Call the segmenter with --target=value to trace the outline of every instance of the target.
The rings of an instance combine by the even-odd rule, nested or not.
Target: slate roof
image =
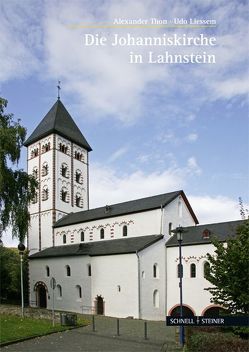
[[[182,246],[193,245],[197,245],[211,243],[212,237],[215,236],[219,241],[224,242],[230,237],[236,236],[236,230],[238,226],[243,224],[243,220],[238,220],[236,221],[232,221],[219,223],[215,223],[195,226],[187,227],[183,227],[184,231],[183,236]],[[166,245],[168,247],[173,247],[178,246],[177,238],[175,233],[167,242]],[[210,238],[203,238],[203,232],[207,229],[210,233]]]
[[[56,228],[89,221],[100,219],[113,217],[125,214],[128,214],[157,209],[167,205],[180,195],[181,195],[185,202],[188,208],[196,223],[198,223],[198,220],[195,215],[183,191],[177,191],[144,198],[125,202],[111,205],[94,209],[73,213],[68,214],[56,222],[54,226]]]
[[[53,106],[33,132],[25,142],[24,145],[27,146],[52,133],[56,133],[63,137],[64,137],[84,148],[89,151],[92,150],[90,146],[70,115],[61,101],[62,100],[57,100]]]
[[[55,257],[76,256],[82,256],[86,255],[91,256],[99,256],[108,255],[123,254],[134,253],[143,249],[150,246],[164,237],[161,235],[150,235],[148,236],[144,236],[118,239],[92,242],[52,247],[50,247],[34,254],[29,257],[30,259],[43,258]]]

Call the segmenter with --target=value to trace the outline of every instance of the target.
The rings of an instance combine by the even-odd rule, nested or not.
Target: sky
[[[249,166],[248,73],[248,8],[246,1],[222,0],[187,1],[135,0],[118,1],[70,0],[0,0],[0,96],[8,100],[7,112],[13,113],[27,129],[27,137],[50,109],[57,99],[57,81],[61,82],[61,99],[94,151],[90,152],[90,208],[183,189],[189,200],[201,224],[240,219],[238,198],[242,197],[245,208],[249,208]],[[166,36],[179,35],[216,37],[217,44],[211,48],[184,47],[110,46],[85,45],[85,34],[104,36],[110,41],[114,34],[121,36]],[[155,54],[171,53],[208,52],[215,54],[216,64],[185,64],[147,63],[133,64],[129,62],[130,51],[147,57],[149,49]],[[166,26],[114,27],[114,20],[119,18],[129,20],[154,18],[161,20],[184,19],[189,24],[190,19],[209,19],[217,21],[215,26],[202,28],[185,26],[170,28]],[[19,167],[26,169],[26,151],[23,146]],[[13,245],[10,230],[3,238],[5,245]]]

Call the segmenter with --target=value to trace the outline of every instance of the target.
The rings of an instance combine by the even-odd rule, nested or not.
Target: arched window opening
[[[82,296],[82,289],[80,285],[77,285],[76,287],[78,299],[79,297],[81,300]]]
[[[169,223],[168,234],[171,235],[172,233],[172,222]]]
[[[156,262],[153,266],[153,276],[154,278],[158,278],[159,276],[159,270],[158,265]]]
[[[82,230],[80,236],[81,234],[81,242],[84,242],[85,238],[84,233]]]
[[[49,194],[48,187],[46,186],[44,186],[42,192],[42,200],[44,201],[48,200],[49,196]]]
[[[49,277],[50,275],[50,270],[49,266],[46,266],[46,276]]]
[[[212,306],[214,307],[210,307],[206,309],[203,315],[203,316],[208,317],[217,317],[227,315],[228,311],[221,307],[217,306]]]
[[[208,278],[207,277],[210,273],[210,263],[206,261],[205,260],[203,267],[203,272],[204,278]]]
[[[121,286],[119,285],[117,285],[117,291],[120,292],[121,292]]]
[[[62,289],[61,285],[57,285],[57,297],[60,298],[62,297]]]
[[[153,295],[153,305],[155,308],[159,308],[159,292],[158,290],[154,290]]]
[[[190,276],[191,278],[195,278],[196,276],[196,265],[193,263],[191,263],[190,268]]]
[[[61,175],[66,178],[69,178],[69,169],[67,164],[65,163],[64,162],[61,166]]]
[[[32,200],[33,205],[34,204],[38,202],[38,192],[35,192],[34,196]]]
[[[104,228],[101,228],[100,231],[100,239],[104,239]]]
[[[181,314],[185,317],[192,317],[194,316],[194,312],[188,307],[183,305],[182,310],[183,310],[183,314]],[[171,312],[170,316],[176,317],[180,317],[181,316],[180,311],[180,306],[176,306]]]
[[[182,215],[182,202],[179,198],[178,205],[178,215],[181,219]]]
[[[60,143],[59,146],[59,150],[64,153],[67,154],[68,152],[68,147],[64,144]]]
[[[79,152],[75,151],[75,159],[79,160],[80,162],[82,159],[82,154]]]
[[[80,184],[84,183],[83,182],[83,178],[82,173],[80,170],[76,170],[75,177],[75,181]]]
[[[50,142],[47,143],[42,146],[42,153],[48,152],[50,149]]]
[[[45,163],[43,163],[42,168],[42,176],[44,176],[48,175],[48,165],[45,161]]]
[[[38,171],[37,167],[34,167],[32,173],[33,177],[36,179],[38,179]]]
[[[180,277],[183,278],[183,265],[182,264],[178,264],[177,267],[177,275],[179,279]]]
[[[31,158],[33,158],[37,156],[38,156],[39,152],[38,148],[36,148],[32,150],[31,153]]]
[[[64,202],[68,203],[69,201],[69,195],[67,190],[64,186],[61,191],[61,200]]]
[[[91,264],[89,264],[87,265],[88,269],[88,276],[91,276],[92,275],[91,268]]]
[[[75,205],[80,208],[84,207],[83,206],[83,200],[80,194],[78,192],[75,197]]]
[[[143,270],[141,275],[144,280],[145,278],[145,270],[144,272]]]
[[[127,225],[124,225],[123,228],[123,237],[126,237],[128,233],[128,230]]]
[[[63,234],[63,244],[66,244],[66,234]]]
[[[71,276],[71,269],[69,265],[67,265],[66,268],[66,274],[67,276]]]

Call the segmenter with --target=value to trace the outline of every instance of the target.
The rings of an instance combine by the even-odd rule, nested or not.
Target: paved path
[[[86,352],[90,351],[101,352],[129,352],[168,352],[179,351],[175,343],[174,328],[166,327],[164,322],[148,322],[148,340],[144,340],[144,322],[140,320],[119,319],[120,336],[117,336],[117,319],[106,317],[99,317],[98,315],[95,319],[96,332],[92,332],[92,326],[71,330],[37,338],[2,348],[2,352],[51,352],[55,351],[65,352],[82,351]]]

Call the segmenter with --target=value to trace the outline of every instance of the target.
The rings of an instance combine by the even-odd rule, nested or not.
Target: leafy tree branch
[[[37,182],[34,177],[29,175],[21,169],[18,169],[18,162],[20,158],[21,148],[23,145],[26,135],[26,129],[20,124],[20,120],[14,121],[13,114],[5,114],[5,110],[7,106],[7,100],[0,97],[0,218],[2,225],[2,229],[5,230],[8,226],[12,227],[12,236],[18,238],[20,242],[23,242],[27,234],[30,218],[28,210],[28,206],[35,194],[37,186]]]

